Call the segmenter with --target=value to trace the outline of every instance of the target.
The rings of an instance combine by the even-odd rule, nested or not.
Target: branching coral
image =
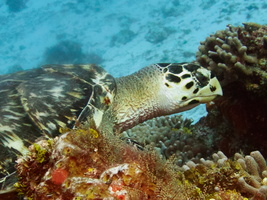
[[[241,195],[236,192],[238,188],[239,169],[237,164],[227,159],[225,155],[221,152],[217,152],[219,153],[213,154],[213,160],[209,160],[201,159],[201,164],[197,164],[191,161],[190,161],[185,165],[183,167],[184,172],[183,174],[185,181],[190,184],[194,184],[198,189],[199,193],[200,193],[204,196],[211,198],[218,199],[227,199],[223,198],[229,195],[236,197],[228,199],[240,199]]]
[[[197,61],[201,64],[211,69],[221,81],[224,85],[225,84],[237,79],[243,83],[247,90],[248,90],[260,93],[266,91],[267,75],[267,39],[266,35],[267,31],[267,26],[264,26],[253,23],[244,23],[244,27],[236,27],[229,25],[226,30],[218,31],[206,39],[199,47],[199,51],[197,54]]]
[[[266,147],[267,112],[267,44],[267,26],[253,23],[243,23],[243,27],[240,26],[236,27],[229,25],[226,30],[218,31],[207,38],[199,47],[199,51],[197,54],[197,61],[202,65],[210,69],[219,79],[223,87],[224,95],[222,98],[215,100],[213,105],[209,107],[209,114],[204,125],[217,130],[222,133],[222,143],[228,144],[231,151],[225,152],[229,155],[242,149],[246,153],[255,148],[261,150],[264,155],[267,155]],[[216,122],[221,122],[225,125],[222,130],[216,126]],[[240,141],[237,146],[235,141]],[[215,117],[213,113],[217,113]]]
[[[186,181],[197,186],[199,188],[199,192],[205,196],[214,199],[244,199],[244,197],[261,200],[265,200],[267,197],[267,189],[266,182],[267,172],[266,161],[263,157],[259,151],[251,152],[250,156],[245,156],[245,157],[238,153],[236,153],[233,161],[225,156],[222,152],[218,152],[213,154],[213,160],[209,160],[201,159],[201,164],[197,164],[191,161],[190,161],[185,165],[183,167],[183,171],[184,181]]]
[[[265,159],[263,157],[259,151],[255,151],[250,153],[250,155],[244,157],[240,154],[236,153],[235,155],[235,159],[239,162],[243,169],[248,173],[247,177],[240,177],[238,180],[240,187],[241,185],[241,190],[250,194],[251,195],[253,195],[253,199],[267,199],[267,168]]]
[[[181,115],[175,115],[173,116],[165,116],[152,119],[145,122],[134,127],[133,128],[122,133],[122,138],[131,140],[143,146],[147,146],[155,148],[160,155],[167,159],[174,155],[176,160],[176,164],[181,165],[190,160],[192,160],[197,163],[201,157],[206,157],[213,150],[210,146],[206,144],[204,138],[199,138],[197,134],[193,134],[192,130],[191,121],[188,119],[183,119]]]
[[[159,159],[155,152],[146,150],[141,151],[134,147],[126,144],[115,136],[104,136],[100,134],[95,130],[83,127],[66,133],[53,140],[42,140],[30,147],[30,154],[18,159],[17,169],[20,179],[16,185],[19,191],[27,197],[35,199],[123,199],[178,199],[182,200],[189,199],[225,199],[240,200],[245,198],[264,199],[266,184],[266,162],[259,152],[252,152],[250,156],[243,156],[237,153],[234,161],[227,158],[221,151],[213,155],[213,160],[201,159],[199,164],[190,161],[180,169],[171,162]]]

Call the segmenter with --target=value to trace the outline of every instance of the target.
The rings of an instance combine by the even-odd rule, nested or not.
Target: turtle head
[[[116,79],[117,91],[114,101],[108,111],[111,115],[105,114],[103,121],[108,121],[108,119],[113,118],[114,119],[116,132],[120,132],[128,129],[142,122],[155,117],[181,112],[192,108],[202,103],[206,103],[212,100],[217,96],[222,94],[222,89],[218,80],[210,71],[194,63],[159,63],[150,65],[130,75]]]
[[[160,70],[163,77],[163,82],[160,91],[162,99],[160,103],[161,105],[161,109],[165,109],[166,114],[170,114],[179,112],[190,109],[202,103],[206,103],[212,100],[217,96],[222,94],[222,90],[221,86],[219,82],[212,72],[205,68],[204,68],[197,64],[193,63],[158,63],[160,64],[155,64]]]

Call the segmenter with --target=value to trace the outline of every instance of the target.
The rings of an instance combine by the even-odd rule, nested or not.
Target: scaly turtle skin
[[[0,185],[2,193],[10,191],[14,188],[12,186],[16,181],[14,165],[17,156],[28,153],[27,147],[41,137],[51,138],[59,134],[61,129],[78,127],[82,123],[89,123],[104,134],[119,133],[153,117],[175,113],[190,109],[201,103],[205,103],[212,100],[218,95],[222,95],[222,89],[217,79],[206,69],[194,63],[161,63],[148,66],[131,75],[115,79],[104,70],[96,65],[50,65],[37,69],[0,76],[0,112],[1,116],[0,123],[0,159],[0,172],[2,177],[0,181]]]

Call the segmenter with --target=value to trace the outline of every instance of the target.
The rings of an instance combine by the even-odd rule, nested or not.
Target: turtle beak
[[[188,99],[189,104],[193,103],[192,99],[193,99],[198,102],[201,103],[207,103],[213,100],[218,96],[222,96],[223,94],[222,88],[217,78],[215,77],[214,77],[210,79],[209,84],[198,93],[197,97],[194,97],[191,99]]]
[[[213,77],[210,81],[210,89],[212,93],[213,91],[213,94],[217,96],[221,96],[223,95],[223,91],[221,85],[216,77]]]

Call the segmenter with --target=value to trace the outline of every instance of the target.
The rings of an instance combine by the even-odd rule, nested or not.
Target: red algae
[[[67,179],[68,175],[68,171],[64,169],[60,168],[55,170],[54,170],[51,175],[52,175],[52,182],[57,185],[60,185]]]

